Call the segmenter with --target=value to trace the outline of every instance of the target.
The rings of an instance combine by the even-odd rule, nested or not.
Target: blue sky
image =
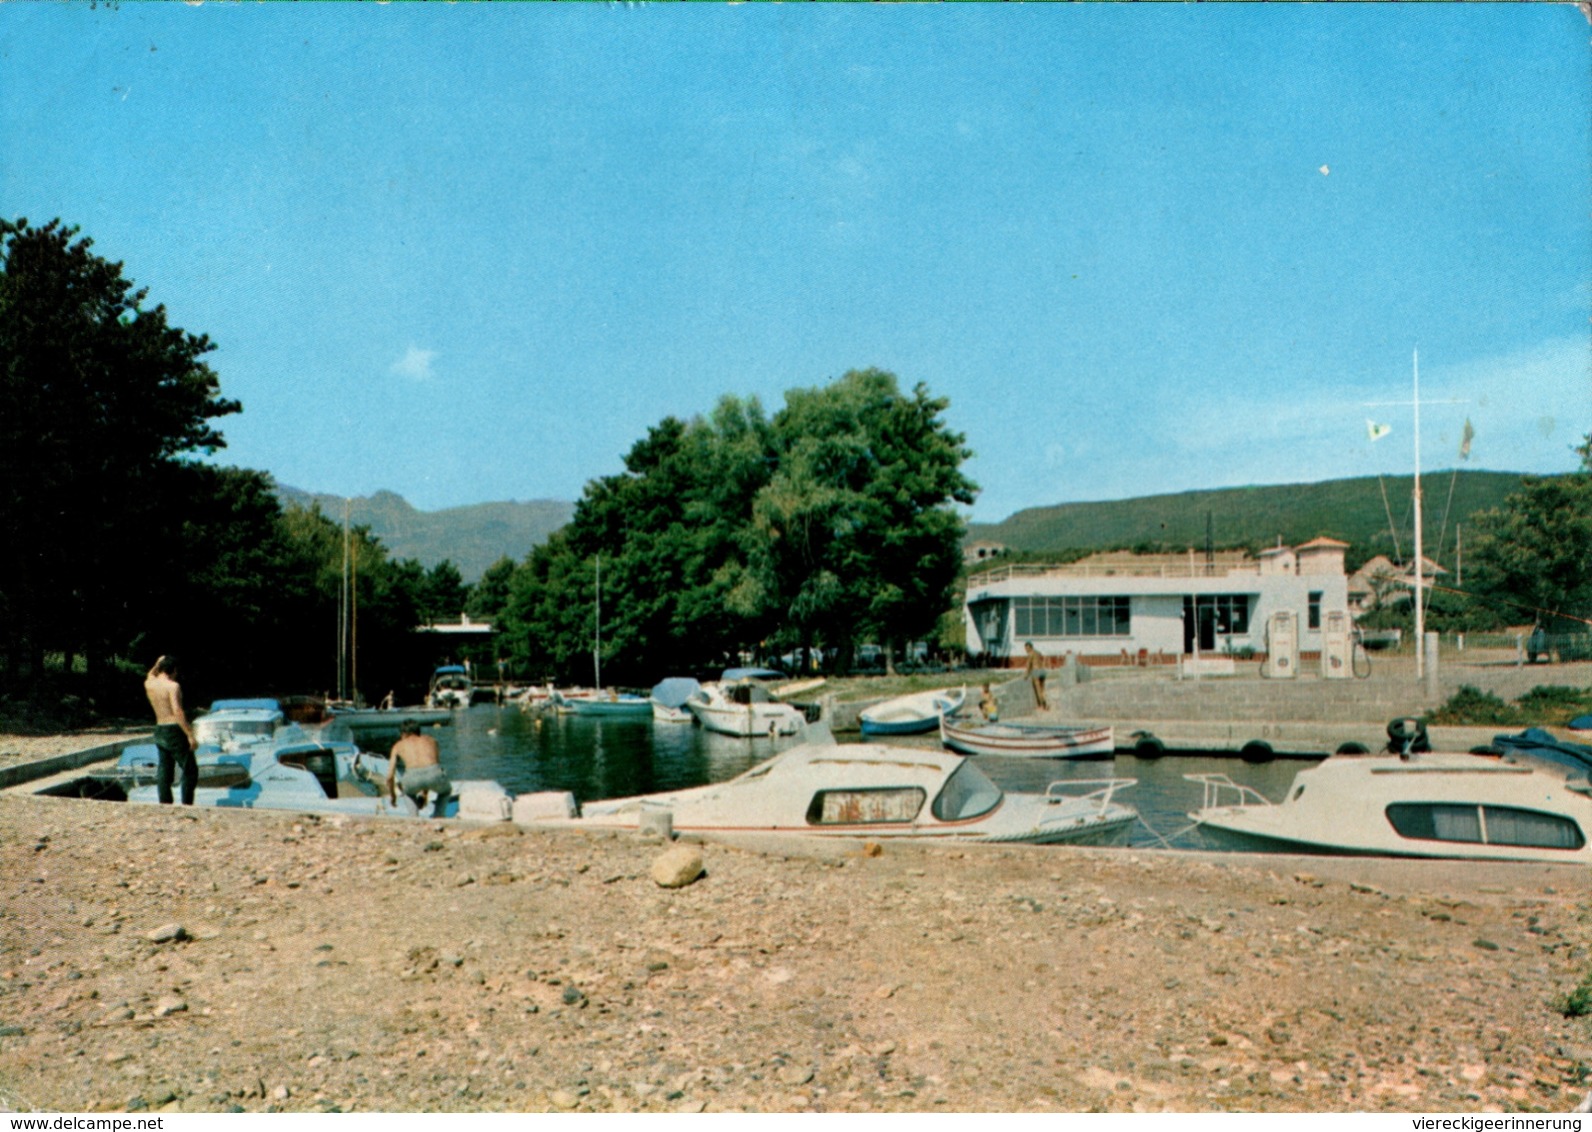
[[[1241,484],[1305,482],[1410,468],[1410,409],[1366,402],[1408,400],[1416,346],[1425,398],[1423,414],[1423,466],[1452,467],[1466,417],[1477,430],[1470,467],[1553,473],[1576,466],[1571,448],[1592,426],[1592,71],[1588,21],[1573,5],[206,5],[0,4],[0,211],[77,224],[184,327],[215,339],[211,363],[245,412],[226,419],[224,461],[267,470],[285,484],[343,495],[394,489],[423,510],[498,499],[574,498],[662,417],[706,414],[722,394],[755,395],[773,412],[785,393],[874,365],[950,399],[947,420],[969,440],[982,522],[1031,506]],[[1394,426],[1371,445],[1367,418]]]

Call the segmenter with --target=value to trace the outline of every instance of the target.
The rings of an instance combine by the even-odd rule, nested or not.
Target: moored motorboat
[[[805,714],[792,705],[776,701],[764,686],[750,679],[706,683],[698,693],[687,701],[686,706],[704,728],[723,734],[745,737],[760,736],[791,736],[797,734],[807,722]]]
[[[1479,754],[1424,753],[1407,755],[1334,755],[1298,774],[1280,803],[1218,774],[1185,775],[1203,786],[1202,805],[1189,815],[1207,844],[1217,847],[1281,850],[1313,853],[1589,863],[1588,831],[1592,829],[1592,791],[1585,772],[1533,759]]]
[[[1033,724],[981,723],[941,715],[940,730],[942,742],[948,749],[969,755],[990,755],[1027,758],[1079,758],[1109,755],[1115,751],[1114,731],[1111,726],[1097,727]]]
[[[966,691],[964,687],[920,692],[896,697],[871,706],[860,713],[860,728],[863,735],[894,735],[924,733],[934,730],[942,716],[956,714],[965,703]]]
[[[466,669],[459,665],[443,665],[434,670],[425,702],[428,707],[450,709],[467,708],[471,705],[474,695],[474,685]]]
[[[723,783],[666,793],[587,803],[577,811],[571,796],[557,792],[523,796],[515,805],[515,821],[597,828],[637,828],[648,815],[667,814],[674,830],[699,833],[770,832],[875,838],[900,837],[986,842],[1100,844],[1125,843],[1138,816],[1134,809],[1115,800],[1115,794],[1135,784],[1131,778],[1052,782],[1045,794],[1003,792],[973,763],[945,752],[874,744],[836,745],[820,726],[812,738]]]

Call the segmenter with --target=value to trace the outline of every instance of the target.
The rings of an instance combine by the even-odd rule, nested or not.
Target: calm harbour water
[[[428,729],[438,740],[444,766],[454,779],[495,779],[514,795],[539,790],[567,790],[583,801],[684,788],[729,779],[799,741],[795,739],[747,739],[715,734],[693,725],[594,719],[567,715],[523,713],[516,707],[477,706],[454,713],[452,725]],[[1253,766],[1237,758],[1181,754],[1146,761],[1130,756],[1084,761],[978,757],[979,766],[1005,790],[1043,792],[1052,781],[1117,777],[1138,779],[1138,784],[1119,796],[1138,810],[1142,820],[1133,837],[1134,845],[1155,845],[1167,837],[1175,847],[1202,848],[1196,835],[1188,834],[1188,812],[1200,806],[1202,786],[1184,780],[1183,774],[1220,772],[1274,800],[1282,797],[1298,771],[1313,764],[1287,759]],[[940,747],[933,735],[891,739],[894,744]],[[364,745],[385,752],[395,737],[371,737]],[[857,734],[842,735],[840,742],[857,741]]]

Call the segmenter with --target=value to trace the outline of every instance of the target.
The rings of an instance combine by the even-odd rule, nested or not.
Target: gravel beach
[[[706,874],[685,888],[662,889],[649,874],[664,846],[628,835],[130,806],[11,795],[0,795],[0,1104],[19,1109],[89,1110],[1104,1111],[1569,1111],[1584,1095],[1592,1059],[1592,1024],[1559,1008],[1588,972],[1592,877],[1576,868],[1074,849],[774,842],[700,845]]]

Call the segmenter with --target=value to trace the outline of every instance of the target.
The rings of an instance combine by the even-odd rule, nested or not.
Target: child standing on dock
[[[994,696],[990,685],[986,683],[983,687],[983,694],[979,703],[979,709],[986,722],[993,723],[998,721],[999,717],[998,702]]]

